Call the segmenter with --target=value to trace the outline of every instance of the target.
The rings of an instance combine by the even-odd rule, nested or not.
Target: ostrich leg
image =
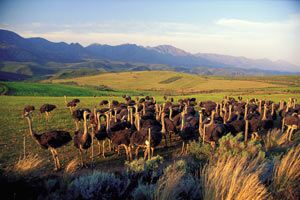
[[[53,150],[55,154],[56,161],[58,170],[61,169],[61,165],[58,157],[58,154],[56,149],[53,149]]]
[[[102,155],[105,159],[105,140],[103,140],[102,143]]]
[[[140,146],[137,146],[137,147],[135,151],[135,158],[138,159],[138,154]]]
[[[79,151],[80,158],[82,168],[84,165],[82,152],[82,148],[80,146]]]
[[[49,119],[49,112],[46,111],[45,114],[46,120],[48,123]]]
[[[55,170],[56,172],[58,169],[57,162],[54,150],[53,148],[50,148],[51,153],[54,161],[55,167],[54,171]]]

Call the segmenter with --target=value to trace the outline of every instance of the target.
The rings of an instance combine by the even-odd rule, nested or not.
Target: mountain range
[[[6,30],[0,30],[0,71],[30,75],[47,75],[56,73],[62,70],[75,70],[85,68],[99,69],[101,71],[105,71],[156,70],[172,70],[184,72],[211,75],[248,75],[285,74],[300,73],[300,67],[284,61],[278,61],[274,62],[268,59],[252,59],[225,55],[201,53],[193,54],[169,45],[161,45],[154,47],[146,47],[133,44],[124,44],[115,46],[98,44],[92,44],[86,47],[83,46],[78,43],[74,43],[68,44],[64,42],[52,42],[42,38],[24,38],[14,32]]]

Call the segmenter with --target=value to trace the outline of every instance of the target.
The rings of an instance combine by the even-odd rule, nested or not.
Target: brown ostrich
[[[203,132],[203,140],[209,142],[213,148],[215,145],[221,137],[228,133],[228,132],[225,125],[220,123],[215,123],[214,119],[215,115],[215,111],[212,111],[211,114],[211,118],[209,123],[204,125]]]
[[[82,157],[83,150],[86,150],[91,147],[92,139],[91,135],[88,132],[87,121],[87,117],[90,113],[90,112],[86,110],[83,112],[84,126],[83,124],[84,129],[82,133],[82,131],[75,131],[74,142],[74,146],[79,149],[81,164],[83,166],[85,166],[85,164],[83,160],[83,155]]]
[[[22,116],[25,117],[26,114],[31,113],[35,110],[35,107],[31,105],[27,105],[23,110]]]
[[[285,119],[284,122],[284,126],[285,124],[288,128],[287,131],[288,140],[291,141],[293,132],[299,128],[300,128],[300,119],[298,114],[296,113],[291,114],[293,115],[289,115],[284,118]]]
[[[33,131],[32,125],[31,114],[26,112],[25,116],[28,122],[29,128],[29,132],[33,139],[44,149],[49,149],[51,152],[54,160],[55,166],[55,170],[57,170],[61,169],[61,166],[59,161],[58,154],[56,149],[65,145],[70,142],[72,138],[69,132],[57,130],[45,132],[40,134],[38,134]]]
[[[64,96],[65,103],[66,105],[70,110],[71,116],[73,112],[73,110],[78,106],[76,105],[81,102],[80,101],[79,99],[73,99],[72,101],[68,102],[67,103],[67,98],[68,97]]]
[[[49,104],[43,104],[40,108],[40,112],[41,114],[45,113],[45,116],[47,122],[49,120],[50,112],[54,110],[56,107],[55,105]]]

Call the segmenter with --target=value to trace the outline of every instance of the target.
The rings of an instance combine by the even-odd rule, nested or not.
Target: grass
[[[111,88],[125,90],[162,91],[166,91],[171,92],[174,94],[178,94],[183,93],[183,94],[200,92],[215,91],[222,91],[243,90],[250,89],[248,90],[268,88],[286,87],[281,85],[263,82],[264,81],[250,80],[227,80],[222,78],[201,76],[182,73],[170,71],[142,71],[138,72],[130,72],[108,73],[101,74],[93,76],[89,76],[67,79],[56,79],[50,81],[53,83],[75,82],[81,85],[106,85]]]
[[[73,85],[51,84],[34,83],[26,82],[0,82],[1,86],[1,91],[7,88],[8,92],[6,91],[9,95],[20,96],[65,96],[63,95],[72,96],[121,96],[122,94],[137,95],[144,92],[125,91],[113,90],[108,90],[103,87],[84,87]]]
[[[272,191],[276,196],[279,200],[281,198],[296,199],[297,197],[300,193],[300,188],[299,184],[300,178],[300,146],[297,146],[289,151],[281,160],[281,161],[276,164],[275,167],[273,180],[271,188],[272,188]]]

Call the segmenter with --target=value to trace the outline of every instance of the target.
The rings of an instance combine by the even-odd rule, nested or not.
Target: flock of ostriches
[[[86,166],[83,157],[83,151],[92,147],[92,153],[91,158],[99,155],[105,157],[105,142],[108,142],[111,151],[113,147],[116,152],[120,153],[120,149],[124,147],[128,161],[132,159],[132,152],[137,157],[140,149],[144,152],[144,158],[150,158],[153,154],[154,149],[163,142],[166,147],[172,140],[182,141],[182,146],[181,153],[184,154],[188,151],[189,142],[202,138],[203,142],[207,142],[214,146],[218,145],[218,139],[230,132],[234,135],[243,131],[245,142],[250,139],[256,139],[267,133],[267,131],[273,128],[279,128],[286,132],[287,137],[286,140],[291,140],[293,132],[300,127],[300,104],[296,104],[296,99],[290,98],[288,102],[282,101],[276,103],[269,101],[254,99],[243,101],[239,96],[237,101],[231,97],[225,97],[222,101],[218,103],[211,101],[196,102],[196,98],[183,99],[175,103],[172,98],[164,97],[165,102],[161,104],[157,103],[154,97],[137,98],[134,100],[129,96],[123,96],[124,102],[102,100],[99,105],[101,109],[76,108],[80,101],[79,99],[74,99],[69,103],[65,97],[66,106],[70,109],[71,115],[75,121],[76,129],[73,139],[75,147],[79,149],[82,166]],[[30,134],[33,138],[42,148],[50,150],[53,156],[56,171],[61,168],[56,149],[65,145],[72,140],[71,133],[59,130],[42,133],[35,133],[32,128],[32,124],[31,115],[34,110],[34,106],[26,106],[23,113],[28,121]],[[50,104],[44,104],[40,109],[40,113],[45,113],[48,121],[49,113],[57,107]],[[92,143],[97,140],[99,153],[95,156]],[[81,123],[83,127],[82,131],[80,127]]]

